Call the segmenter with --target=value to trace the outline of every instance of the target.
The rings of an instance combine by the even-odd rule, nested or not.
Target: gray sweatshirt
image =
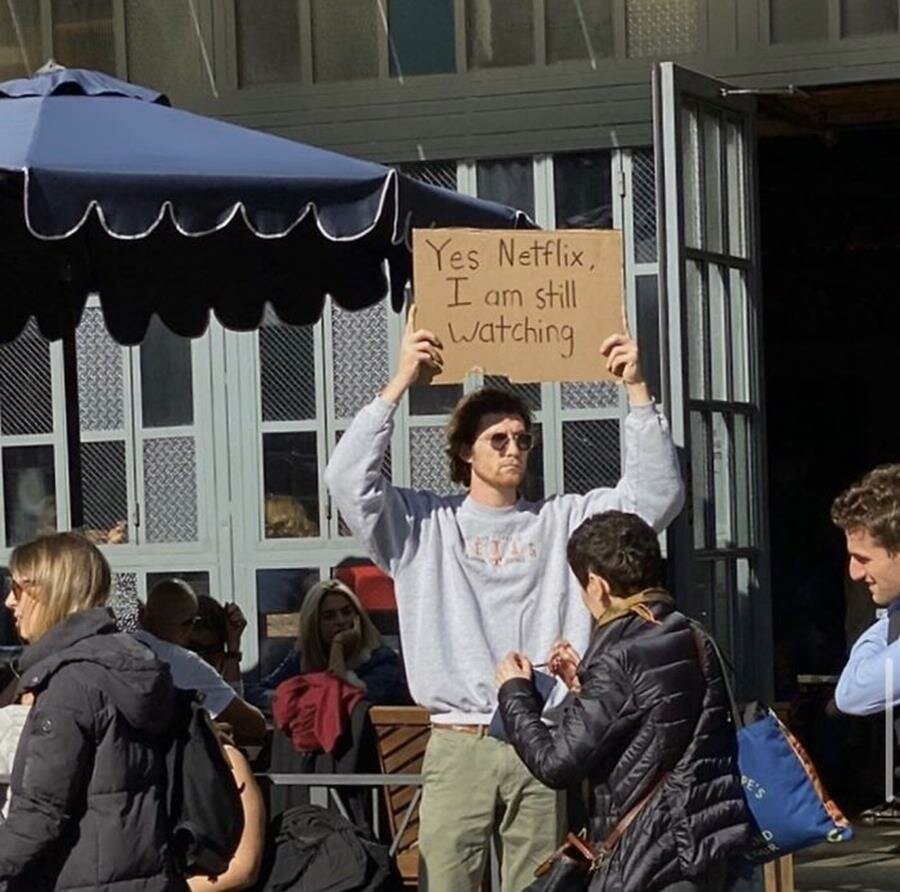
[[[390,442],[395,407],[378,397],[361,410],[340,440],[326,471],[326,484],[345,521],[376,563],[393,577],[398,605],[400,631],[410,690],[415,701],[428,709],[436,723],[488,723],[496,704],[495,666],[510,650],[522,651],[534,662],[544,661],[554,641],[562,635],[582,653],[588,642],[592,622],[566,558],[567,537],[584,519],[602,510],[617,509],[637,513],[660,531],[675,517],[683,504],[683,488],[667,423],[654,406],[633,407],[625,422],[625,472],[617,487],[596,489],[585,495],[563,495],[503,508],[488,508],[463,495],[445,496],[393,486],[381,473],[383,456]]]

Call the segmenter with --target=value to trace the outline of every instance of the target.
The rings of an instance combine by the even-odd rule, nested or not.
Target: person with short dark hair
[[[900,463],[876,468],[836,498],[831,509],[832,521],[845,533],[849,562],[849,576],[855,582],[865,584],[876,606],[885,609],[885,614],[866,630],[855,642],[846,665],[840,676],[835,693],[835,704],[841,712],[857,715],[867,715],[885,711],[889,701],[896,705],[900,704]],[[893,678],[893,696],[889,699],[886,689],[886,673]]]
[[[568,642],[557,642],[549,657],[550,668],[571,690],[556,729],[544,725],[532,681],[533,666],[526,655],[511,651],[498,667],[499,707],[511,743],[537,780],[560,790],[588,778],[593,806],[588,838],[597,846],[621,830],[618,845],[590,882],[590,889],[623,892],[713,892],[724,887],[726,858],[740,852],[749,842],[750,828],[736,761],[736,740],[721,668],[706,638],[697,635],[662,586],[662,560],[655,530],[634,514],[611,510],[587,519],[570,537],[568,561],[582,588],[583,601],[597,626],[583,659]]]
[[[578,592],[564,559],[569,533],[586,517],[609,507],[638,512],[659,531],[680,511],[683,493],[675,452],[665,420],[653,404],[639,365],[637,345],[627,334],[612,335],[600,346],[598,359],[625,387],[631,407],[624,424],[624,472],[617,486],[529,502],[522,497],[522,487],[535,440],[529,407],[516,395],[488,387],[465,396],[456,407],[446,434],[451,478],[466,487],[466,493],[451,496],[396,487],[382,473],[398,404],[422,371],[441,368],[441,345],[432,332],[415,329],[411,312],[394,378],[374,401],[362,409],[341,438],[326,471],[326,482],[341,516],[376,563],[394,578],[407,678],[413,699],[431,713],[432,730],[425,758],[419,837],[420,889],[432,892],[476,890],[481,883],[492,836],[497,830],[502,847],[501,884],[509,892],[527,887],[540,860],[559,841],[564,823],[562,798],[532,778],[509,745],[486,734],[497,699],[492,679],[497,659],[512,647],[533,654],[546,653],[561,634],[583,648],[589,637],[590,619],[578,602]]]
[[[173,578],[161,581],[151,589],[140,617],[141,628],[133,634],[136,639],[152,650],[158,658],[169,665],[175,685],[180,689],[200,691],[204,696],[203,704],[212,719],[231,726],[238,743],[251,743],[260,741],[266,734],[265,718],[257,708],[244,700],[223,678],[215,668],[188,648],[200,615],[198,597],[189,584],[182,580]]]

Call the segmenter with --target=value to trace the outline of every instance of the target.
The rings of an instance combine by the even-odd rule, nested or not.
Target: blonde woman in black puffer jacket
[[[20,636],[28,645],[20,661],[19,695],[33,695],[34,703],[22,733],[12,770],[10,816],[0,827],[0,891],[101,890],[105,892],[159,892],[186,889],[170,858],[164,807],[166,734],[175,710],[174,688],[167,668],[130,635],[118,632],[113,616],[104,606],[110,590],[110,569],[97,548],[76,534],[64,533],[38,539],[14,549],[10,560],[11,590],[5,605],[12,610]]]
[[[549,657],[550,667],[571,689],[559,726],[552,730],[543,724],[531,680],[532,666],[524,654],[510,653],[497,670],[500,709],[509,739],[533,775],[550,787],[564,788],[588,778],[592,794],[590,838],[595,845],[619,835],[611,855],[593,876],[589,889],[622,892],[713,892],[724,887],[726,859],[747,847],[750,829],[736,762],[736,739],[721,670],[705,639],[699,639],[661,585],[661,560],[656,533],[636,515],[610,511],[586,520],[572,536],[568,548],[569,563],[582,586],[585,604],[598,622],[585,656],[580,660],[565,641],[557,644]]]

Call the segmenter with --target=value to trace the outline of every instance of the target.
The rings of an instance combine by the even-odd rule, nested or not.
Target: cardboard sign
[[[610,380],[599,346],[607,336],[622,330],[623,279],[623,252],[621,232],[613,230],[576,230],[540,231],[455,229],[420,229],[413,232],[413,257],[417,328],[432,330],[443,343],[444,370],[432,380],[436,383],[461,383],[469,371],[478,370],[518,382]]]

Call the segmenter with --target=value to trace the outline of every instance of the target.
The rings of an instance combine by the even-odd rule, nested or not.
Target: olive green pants
[[[488,736],[477,736],[458,731],[434,728],[426,751],[423,768],[424,781],[420,815],[419,844],[419,889],[423,892],[475,892],[479,889],[488,860],[492,835],[496,832],[499,846],[502,892],[519,892],[534,881],[534,870],[559,844],[564,828],[565,795],[546,787],[532,777],[511,746]]]

